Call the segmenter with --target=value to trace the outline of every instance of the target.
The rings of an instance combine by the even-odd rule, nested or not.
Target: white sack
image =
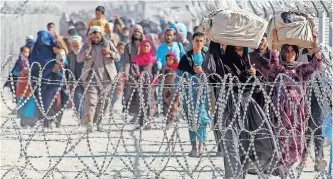
[[[268,27],[268,45],[271,49],[272,45],[273,37],[273,30],[276,29],[277,31],[277,42],[278,48],[285,44],[296,45],[302,48],[313,48],[314,46],[313,32],[315,31],[315,25],[314,18],[311,16],[307,14],[296,15],[292,15],[291,19],[295,20],[293,21],[295,22],[288,23],[284,23],[284,22],[281,16],[283,12],[281,12],[273,17],[270,21]]]
[[[241,10],[216,10],[207,16],[203,18],[198,30],[205,33],[210,40],[227,45],[240,46],[245,47],[256,48],[258,47],[265,32],[268,24],[266,20],[252,13]]]

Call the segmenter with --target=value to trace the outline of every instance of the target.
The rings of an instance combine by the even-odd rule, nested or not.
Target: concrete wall
[[[1,51],[0,55],[0,59],[1,65],[4,61],[8,55],[18,54],[20,47],[25,46],[25,38],[29,35],[33,35],[36,39],[38,30],[46,30],[47,23],[52,22],[56,23],[56,27],[59,27],[60,16],[49,14],[30,14],[22,15],[4,14],[0,14],[1,22],[1,42],[0,47]],[[0,73],[2,77],[8,75],[8,69],[6,69]]]

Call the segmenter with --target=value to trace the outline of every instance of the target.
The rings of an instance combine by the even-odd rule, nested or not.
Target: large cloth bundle
[[[281,12],[273,17],[270,21],[268,27],[268,43],[269,47],[272,47],[273,35],[275,29],[277,33],[277,47],[281,47],[284,44],[296,45],[303,48],[314,48],[314,42],[313,33],[315,30],[315,25],[314,18],[310,15],[298,12]]]
[[[207,16],[203,18],[198,30],[205,33],[209,39],[215,42],[221,43],[225,45],[229,45],[247,47],[256,48],[258,47],[265,32],[268,24],[266,20],[254,14],[245,11],[239,10],[215,10]]]

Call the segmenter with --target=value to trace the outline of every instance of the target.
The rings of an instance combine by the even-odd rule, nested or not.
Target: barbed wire
[[[177,77],[177,84],[170,84],[166,82],[167,75],[161,75],[154,79],[148,72],[143,72],[139,78],[129,77],[124,83],[123,74],[119,74],[111,81],[101,81],[94,70],[87,71],[89,78],[84,83],[80,78],[76,80],[72,72],[68,70],[63,71],[72,75],[67,79],[63,74],[60,80],[49,80],[41,77],[48,62],[43,68],[40,64],[32,64],[26,78],[14,78],[12,72],[8,77],[11,89],[15,91],[15,82],[29,82],[22,94],[28,94],[28,88],[32,94],[18,100],[13,92],[11,101],[1,88],[0,92],[2,101],[9,111],[22,110],[30,99],[36,103],[36,111],[40,111],[41,115],[38,119],[32,119],[32,128],[21,127],[25,119],[10,115],[1,114],[1,143],[7,149],[2,151],[2,178],[30,178],[105,178],[217,178],[226,177],[243,178],[247,172],[255,172],[259,178],[268,178],[278,174],[282,177],[301,178],[308,174],[304,173],[305,163],[315,163],[318,159],[309,151],[319,146],[312,146],[313,140],[323,137],[315,133],[325,127],[322,123],[308,131],[307,123],[312,120],[318,122],[310,112],[313,108],[311,97],[315,97],[324,116],[330,116],[332,112],[332,74],[329,68],[322,72],[315,72],[306,83],[296,81],[288,75],[281,74],[273,81],[267,82],[255,77],[242,84],[238,79],[229,75],[222,78],[216,74],[195,76],[186,73]],[[82,95],[86,96],[88,87],[99,87],[102,92],[100,96],[102,107],[96,114],[105,129],[101,132],[88,133],[85,126],[81,124],[79,113],[84,101],[82,97],[78,106],[74,100],[74,92],[80,84],[85,87]],[[52,105],[57,102],[56,96],[53,97],[48,108],[46,108],[41,89],[42,85],[55,85],[57,95],[61,90],[67,90],[68,100],[63,102],[62,108],[52,112]],[[191,139],[187,138],[189,131],[200,137],[203,129],[208,129],[203,153],[195,158],[188,157],[188,153],[191,149]],[[122,104],[112,102],[119,87],[123,88],[123,112],[118,109]],[[45,121],[63,123],[59,128],[49,130],[44,125]],[[293,120],[286,124],[284,110],[288,106]],[[143,126],[152,125],[150,131],[144,128],[132,129],[138,124],[138,120],[143,120]],[[252,95],[262,93],[263,104],[259,104]],[[297,150],[304,151],[297,154],[297,159],[293,159],[294,150],[287,145],[295,145]],[[317,177],[328,177],[328,173],[322,168],[317,173]],[[213,76],[222,83],[212,83],[208,80]],[[261,143],[270,148],[264,152],[260,147]],[[170,93],[168,103],[164,94],[167,89]],[[38,66],[36,76],[32,77],[34,66]],[[2,66],[2,70],[11,63],[7,60]],[[59,122],[59,116],[64,116],[67,120]],[[168,127],[166,122],[171,119],[172,128]],[[292,90],[298,94],[297,100],[292,94]],[[73,103],[72,108],[67,110],[68,103]],[[224,155],[216,155],[220,148]],[[158,85],[154,85],[153,81],[158,79]],[[206,117],[211,121],[205,124]],[[305,161],[309,155],[311,161]],[[266,159],[263,155],[270,155]]]

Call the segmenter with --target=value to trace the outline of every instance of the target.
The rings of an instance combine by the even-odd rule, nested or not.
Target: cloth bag
[[[277,47],[280,48],[284,44],[296,45],[302,48],[314,48],[314,42],[313,33],[315,30],[315,22],[313,17],[308,14],[297,12],[281,12],[273,17],[270,21],[268,27],[268,45],[271,49],[273,38],[273,31],[276,30],[277,32]]]
[[[220,43],[224,45],[229,45],[247,47],[254,48],[258,48],[262,38],[266,30],[268,23],[266,20],[252,13],[241,10],[216,10],[204,17],[198,28],[198,30],[205,33],[209,39],[215,42]]]

